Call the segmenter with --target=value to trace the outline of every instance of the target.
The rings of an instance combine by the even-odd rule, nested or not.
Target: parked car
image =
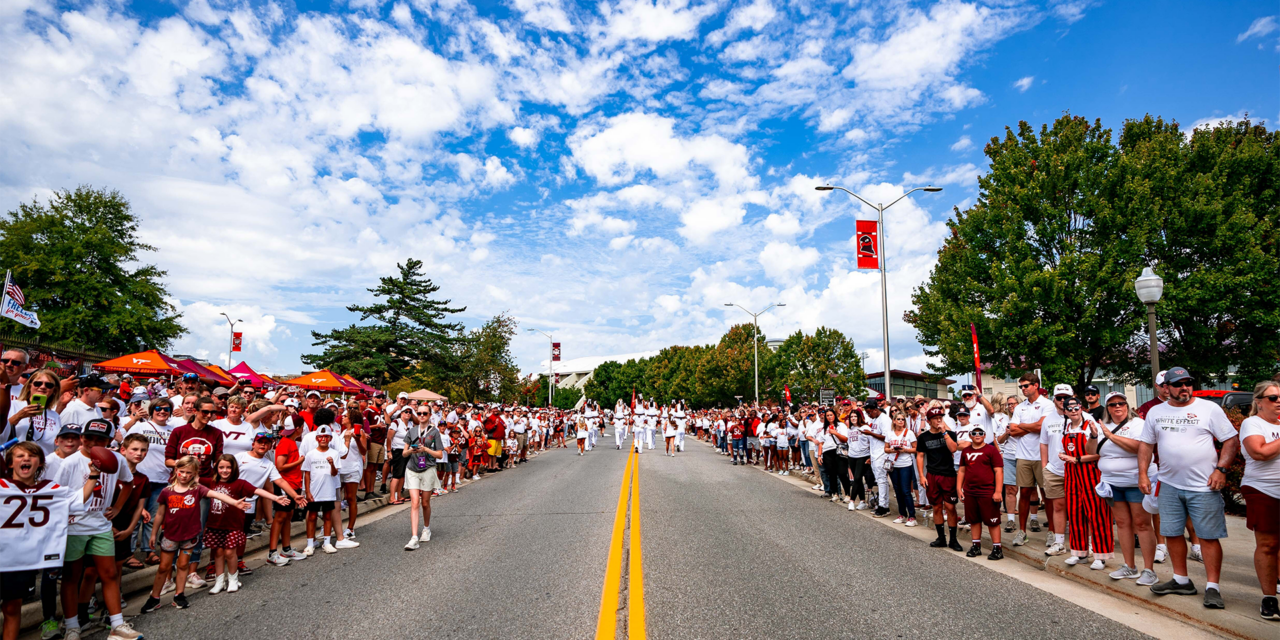
[[[1193,393],[1194,397],[1201,397],[1220,405],[1226,411],[1233,409],[1240,411],[1242,415],[1247,415],[1252,401],[1252,393],[1244,391],[1206,390],[1200,390]]]

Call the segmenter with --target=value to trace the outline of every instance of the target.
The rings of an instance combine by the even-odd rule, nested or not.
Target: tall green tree
[[[452,363],[457,363],[456,371],[440,371],[438,366],[427,364],[418,370],[426,373],[426,379],[439,379],[456,392],[451,397],[471,402],[512,401],[520,394],[519,371],[511,350],[511,342],[518,328],[517,320],[504,313],[490,319],[483,325],[468,332],[467,339],[456,342],[454,346],[455,357],[448,360]]]
[[[799,331],[791,335],[762,364],[762,376],[767,382],[767,395],[772,400],[785,401],[785,386],[790,388],[794,403],[803,399],[814,401],[819,400],[821,388],[832,388],[837,396],[862,397],[865,393],[865,376],[860,357],[852,340],[836,329],[820,326],[811,336]]]
[[[465,311],[465,307],[451,307],[451,300],[436,300],[431,297],[440,287],[422,275],[422,261],[410,258],[405,264],[397,264],[398,274],[380,278],[378,286],[367,290],[378,300],[371,305],[349,305],[348,311],[361,314],[358,322],[373,322],[369,324],[355,324],[326,333],[312,332],[313,346],[323,347],[322,353],[302,355],[303,362],[318,368],[327,368],[363,379],[372,378],[384,384],[396,381],[415,373],[419,367],[428,367],[431,371],[456,373],[460,370],[454,346],[467,339],[463,324],[449,320],[450,316]]]
[[[38,331],[8,322],[4,328],[20,336],[50,342],[79,345],[88,350],[106,353],[127,353],[154,348],[164,350],[186,331],[180,322],[181,315],[167,300],[169,295],[162,280],[166,273],[142,261],[141,253],[156,250],[138,239],[139,219],[133,214],[130,203],[117,191],[82,186],[73,191],[57,190],[45,204],[36,199],[0,216],[0,268],[12,270],[15,281],[22,287],[27,309],[37,312],[42,325]]]

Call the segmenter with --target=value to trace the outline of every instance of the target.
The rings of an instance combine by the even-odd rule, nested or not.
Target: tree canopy
[[[14,323],[4,328],[21,337],[80,346],[87,350],[108,353],[129,353],[153,348],[164,350],[186,331],[162,281],[165,272],[142,262],[141,253],[156,250],[138,239],[139,219],[133,214],[130,203],[117,191],[82,186],[73,191],[55,191],[46,204],[36,199],[0,216],[0,267],[13,271],[14,281],[21,286],[27,307],[38,314],[42,325],[38,331]]]

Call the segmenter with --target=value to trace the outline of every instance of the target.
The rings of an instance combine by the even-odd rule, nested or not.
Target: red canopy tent
[[[231,386],[235,383],[234,378],[216,373],[193,360],[176,360],[179,367],[185,371],[197,374],[202,382],[222,386]]]
[[[377,389],[358,380],[349,375],[344,374],[340,374],[345,380],[354,384],[361,388],[365,394],[372,394],[377,392]]]
[[[141,352],[123,356],[95,364],[94,368],[102,371],[133,374],[141,376],[156,377],[163,377],[180,375],[186,372],[177,361],[155,350]]]
[[[237,365],[228,371],[228,373],[238,379],[248,379],[253,386],[259,388],[280,386],[278,382],[260,374],[255,371],[246,362],[242,362]]]
[[[282,384],[296,386],[304,389],[335,393],[359,393],[364,390],[358,385],[348,381],[329,370],[325,369],[300,376],[294,379],[282,382]]]

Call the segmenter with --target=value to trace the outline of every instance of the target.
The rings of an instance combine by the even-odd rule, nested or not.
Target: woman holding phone
[[[33,374],[18,396],[11,404],[8,419],[8,428],[13,435],[3,438],[7,440],[15,436],[20,441],[29,441],[37,443],[48,457],[56,448],[55,440],[60,429],[60,415],[55,411],[60,383],[59,377],[50,370],[40,370]]]
[[[834,408],[828,408],[823,412],[821,433],[822,445],[819,459],[826,481],[826,485],[832,502],[849,502],[850,479],[848,473],[847,460],[850,432],[846,424],[839,421]]]

